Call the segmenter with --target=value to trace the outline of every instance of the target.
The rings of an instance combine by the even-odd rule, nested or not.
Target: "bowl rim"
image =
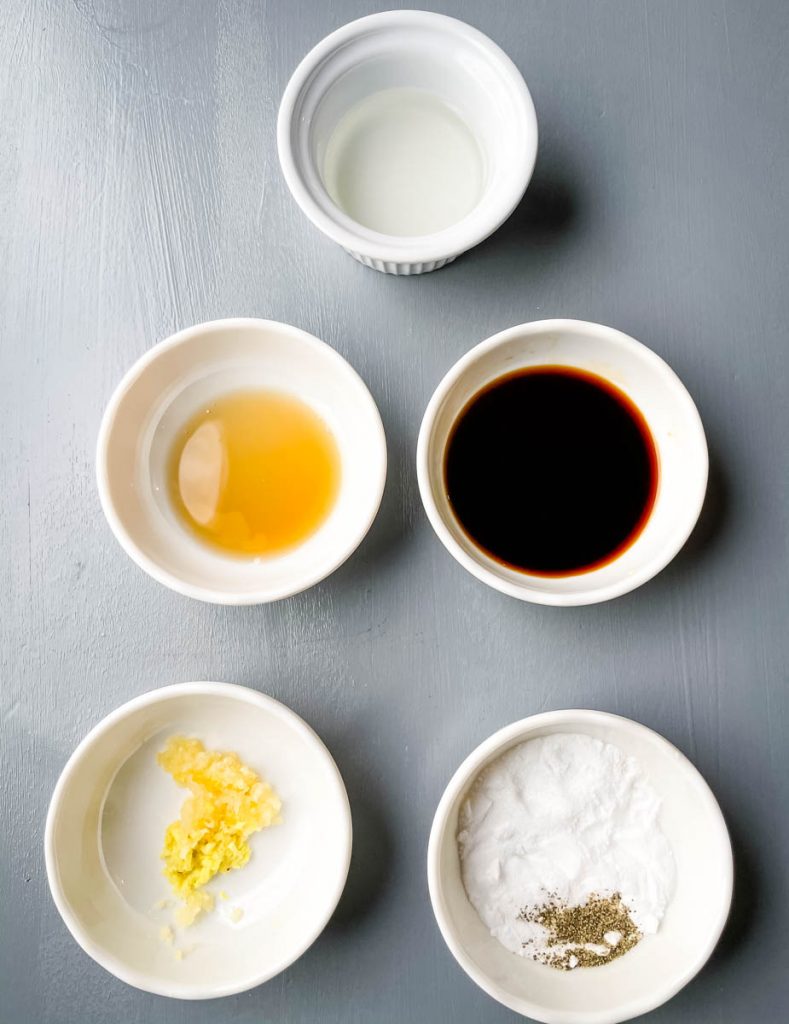
[[[75,748],[62,769],[49,802],[44,833],[44,849],[47,880],[54,903],[69,932],[81,948],[100,966],[122,981],[140,990],[167,997],[188,1000],[210,999],[236,994],[256,987],[280,973],[302,956],[324,930],[335,910],[345,887],[350,867],[353,834],[351,808],[342,776],[329,750],[315,731],[295,711],[271,696],[238,684],[203,681],[178,683],[145,692],[114,709],[93,727]],[[286,720],[323,757],[327,771],[336,785],[343,809],[343,818],[337,825],[344,832],[345,847],[335,890],[326,913],[309,931],[296,951],[248,980],[201,988],[199,984],[166,985],[151,981],[148,975],[126,965],[124,961],[107,953],[101,945],[92,939],[71,907],[61,885],[54,833],[62,800],[74,773],[94,744],[124,719],[143,708],[186,696],[218,696],[246,702]]]
[[[734,862],[730,836],[722,811],[708,783],[690,759],[661,734],[637,721],[609,712],[575,708],[538,713],[503,726],[485,739],[464,759],[452,776],[441,797],[432,822],[427,851],[428,888],[434,915],[443,939],[456,961],[473,982],[494,999],[516,1012],[546,1024],[618,1024],[657,1008],[673,997],[699,973],[711,956],[722,934],[730,913],[734,883]],[[682,974],[655,992],[633,1000],[613,1011],[551,1011],[526,999],[515,998],[480,970],[456,940],[443,905],[443,880],[439,869],[442,838],[447,828],[450,809],[457,798],[468,787],[487,761],[500,750],[520,739],[526,740],[535,729],[576,723],[582,733],[584,723],[611,724],[640,735],[655,744],[684,769],[695,785],[719,829],[719,843],[727,853],[721,910],[711,924],[707,943]]]
[[[523,77],[511,58],[483,32],[456,18],[428,11],[412,10],[393,10],[365,16],[343,25],[319,41],[297,65],[283,92],[277,119],[277,146],[282,173],[293,198],[306,216],[321,232],[348,251],[388,262],[416,264],[452,259],[481,242],[499,228],[520,202],[532,176],[538,149],[538,126],[533,100]],[[359,36],[399,26],[438,30],[473,43],[484,50],[510,84],[518,105],[518,127],[524,139],[524,157],[521,170],[510,189],[503,190],[485,218],[474,216],[477,206],[458,222],[441,231],[421,236],[396,236],[378,232],[356,223],[330,200],[330,208],[337,213],[333,218],[315,201],[303,181],[292,143],[292,130],[297,105],[304,89],[320,65],[334,52]]]
[[[385,433],[379,410],[367,385],[351,364],[332,346],[304,330],[282,322],[254,317],[233,317],[202,322],[177,331],[151,347],[130,366],[114,390],[103,413],[96,444],[96,479],[102,510],[115,538],[134,563],[157,582],[184,596],[209,603],[231,606],[241,606],[265,604],[292,596],[312,587],[333,573],[353,554],[369,531],[378,513],[383,496],[387,472],[387,450]],[[369,469],[377,489],[367,515],[354,536],[326,565],[301,577],[298,581],[275,588],[265,587],[243,592],[225,591],[184,582],[179,576],[165,570],[141,549],[120,519],[110,493],[108,461],[110,437],[119,410],[129,390],[144,371],[170,349],[212,332],[239,329],[273,330],[329,357],[357,389],[371,416],[370,430],[376,435],[378,452],[377,465]]]
[[[566,318],[554,318],[528,322],[505,329],[475,345],[453,364],[440,381],[428,402],[419,431],[416,456],[419,492],[429,521],[440,541],[461,566],[482,582],[506,595],[531,603],[566,607],[596,604],[619,597],[641,586],[664,569],[683,547],[696,525],[704,503],[709,473],[709,456],[703,425],[697,408],[686,387],[672,368],[652,349],[617,329],[593,322]],[[551,331],[572,331],[611,343],[635,353],[654,376],[673,392],[684,405],[703,459],[703,465],[695,491],[684,496],[688,515],[679,520],[672,540],[654,557],[624,579],[602,586],[590,586],[573,593],[552,592],[526,588],[522,583],[502,578],[472,556],[459,544],[446,525],[433,496],[433,477],[429,468],[429,454],[437,419],[446,398],[453,386],[487,353],[517,338],[543,334]],[[541,578],[523,573],[524,581],[537,581]],[[592,572],[585,575],[591,580],[596,575]]]

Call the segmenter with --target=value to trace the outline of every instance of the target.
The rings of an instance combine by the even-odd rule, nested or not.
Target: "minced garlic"
[[[213,908],[213,897],[201,889],[216,874],[243,867],[249,859],[251,852],[247,839],[251,834],[278,822],[281,802],[272,787],[247,766],[233,753],[206,750],[199,740],[176,736],[169,739],[166,749],[157,756],[158,763],[181,786],[190,790],[192,795],[182,805],[180,817],[167,828],[161,857],[165,864],[164,873],[174,892],[183,902],[176,915],[177,924],[188,927],[202,912]]]

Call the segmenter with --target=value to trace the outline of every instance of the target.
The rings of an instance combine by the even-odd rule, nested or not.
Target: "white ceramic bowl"
[[[428,878],[430,895],[437,922],[448,947],[464,971],[490,996],[517,1012],[546,1024],[616,1024],[652,1010],[669,999],[694,977],[710,956],[725,925],[731,902],[733,879],[732,851],[725,823],[713,794],[694,766],[669,742],[645,726],[617,716],[594,711],[566,710],[532,716],[501,729],[476,748],[455,772],[440,801],[431,830],[428,853]],[[676,863],[676,890],[657,934],[646,937],[625,956],[605,966],[562,972],[513,954],[492,937],[467,898],[461,876],[457,845],[458,813],[468,791],[481,771],[507,750],[523,741],[555,733],[581,733],[611,744],[637,759],[662,801],[660,825],[672,847]]]
[[[707,485],[708,453],[702,424],[694,403],[678,377],[660,357],[639,342],[612,328],[576,320],[548,320],[524,324],[502,332],[475,346],[451,368],[436,389],[425,412],[418,439],[417,466],[420,494],[429,519],[442,543],[462,566],[489,586],[521,600],[550,605],[583,605],[609,600],[638,587],[663,569],[685,543],[700,514]],[[473,543],[460,526],[451,509],[444,482],[444,458],[447,441],[456,418],[470,398],[491,381],[518,368],[548,364],[579,367],[608,379],[633,400],[648,422],[658,453],[659,479],[654,509],[640,536],[620,557],[596,570],[560,578],[545,578],[513,570],[495,561]]]
[[[48,880],[56,906],[77,943],[101,966],[128,984],[153,993],[184,999],[212,998],[246,990],[275,976],[300,956],[320,934],[334,910],[344,887],[350,862],[352,831],[348,799],[339,771],[321,740],[295,713],[273,699],[246,688],[223,683],[186,683],[149,692],[118,708],[93,729],[70,757],[54,790],[46,823],[45,849]],[[156,755],[171,734],[196,735],[208,748],[233,751],[271,783],[282,800],[282,822],[250,837],[252,856],[246,866],[209,883],[214,894],[224,889],[230,897],[187,929],[177,930],[174,948],[160,941],[160,927],[172,924],[173,909],[154,909],[159,900],[171,896],[159,856],[166,826],[177,817],[186,795],[156,763]],[[182,961],[175,958],[175,948],[188,950]],[[234,922],[236,907],[244,914]]]
[[[329,575],[354,551],[367,532],[379,508],[386,476],[386,443],[379,414],[365,383],[343,358],[329,346],[298,328],[266,320],[236,318],[205,323],[180,331],[152,348],[128,371],[111,398],[103,418],[97,445],[97,479],[102,508],[115,536],[129,556],[153,578],[181,594],[209,602],[228,604],[260,604],[301,592]],[[183,528],[169,499],[166,478],[168,457],[178,430],[206,403],[220,394],[248,388],[273,389],[295,395],[319,413],[333,433],[342,459],[340,493],[326,521],[298,547],[273,558],[236,558],[214,551]]]
[[[480,31],[452,18],[424,11],[393,11],[364,17],[337,30],[320,42],[297,67],[283,94],[278,118],[278,149],[284,177],[298,205],[315,226],[369,268],[395,274],[418,274],[440,268],[494,232],[516,207],[530,179],[537,152],[537,122],[531,97],[520,73],[503,51]],[[388,236],[359,225],[333,203],[323,182],[323,158],[333,129],[350,107],[379,90],[406,86],[427,90],[459,113],[477,140],[483,156],[484,182],[478,205],[461,221],[435,234],[412,237]]]

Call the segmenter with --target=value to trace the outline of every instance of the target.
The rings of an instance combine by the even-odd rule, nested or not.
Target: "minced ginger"
[[[190,790],[192,795],[182,804],[180,818],[167,827],[161,857],[165,864],[164,874],[182,905],[175,916],[178,924],[188,926],[204,911],[213,909],[213,896],[201,889],[216,874],[243,867],[249,859],[251,852],[247,839],[252,834],[280,821],[281,802],[274,790],[233,753],[206,750],[199,740],[174,735],[157,758],[159,765],[171,775],[177,784]]]

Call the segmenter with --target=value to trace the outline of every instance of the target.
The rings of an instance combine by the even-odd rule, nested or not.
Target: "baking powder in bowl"
[[[489,930],[509,951],[562,969],[603,964],[628,951],[642,936],[657,932],[674,889],[675,867],[672,850],[659,825],[660,800],[636,760],[609,744],[581,734],[555,734],[526,741],[504,753],[477,777],[460,811],[458,836],[463,882],[470,901]]]

